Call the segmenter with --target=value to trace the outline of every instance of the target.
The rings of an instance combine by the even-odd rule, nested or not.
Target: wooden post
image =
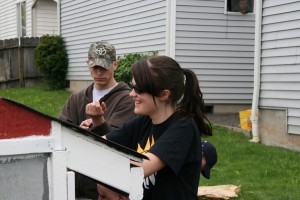
[[[24,88],[25,87],[24,78],[24,52],[22,48],[22,39],[20,36],[19,40],[18,51],[18,58],[19,74],[19,81],[20,87]]]

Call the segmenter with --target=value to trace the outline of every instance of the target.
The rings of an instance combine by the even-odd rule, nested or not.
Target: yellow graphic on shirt
[[[137,152],[140,153],[144,154],[148,152],[148,151],[155,143],[153,135],[152,136],[152,137],[147,139],[147,142],[144,148],[144,150],[140,145],[139,143],[138,145]]]
[[[155,141],[153,135],[147,139],[147,142],[144,148],[141,147],[139,143],[138,145],[137,150],[138,153],[142,153],[143,154],[147,153],[150,148],[155,144]],[[151,175],[148,177],[144,178],[143,186],[145,189],[149,189],[150,188],[149,186],[151,185],[155,185],[155,179],[157,171],[156,173],[155,171],[155,173]]]

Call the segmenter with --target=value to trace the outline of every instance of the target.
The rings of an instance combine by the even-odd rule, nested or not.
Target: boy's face
[[[98,90],[98,88],[99,88],[103,89],[112,87],[112,85],[114,82],[114,71],[116,70],[117,66],[117,61],[114,61],[112,65],[109,69],[106,69],[100,66],[95,66],[91,68],[89,68],[90,72],[91,75],[94,81],[94,83]]]
[[[247,0],[240,0],[239,5],[241,9],[242,9],[246,8],[247,4]]]

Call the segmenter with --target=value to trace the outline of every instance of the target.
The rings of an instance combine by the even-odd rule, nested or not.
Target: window
[[[18,37],[21,37],[26,36],[26,2],[24,1],[17,3],[17,33]]]
[[[225,0],[225,13],[231,12],[229,13],[239,13],[243,14],[252,13],[254,12],[254,0]]]

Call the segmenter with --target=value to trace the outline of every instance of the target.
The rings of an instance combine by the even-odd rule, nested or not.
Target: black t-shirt
[[[198,128],[193,119],[186,117],[180,117],[173,115],[171,117],[161,124],[152,124],[152,120],[146,116],[139,116],[135,118],[128,123],[124,124],[121,128],[107,135],[106,134],[107,139],[115,142],[132,149],[136,150],[140,153],[145,153],[148,151],[157,156],[165,162],[167,166],[156,173],[144,179],[144,200],[157,200],[161,199],[163,200],[170,199],[174,200],[179,199],[186,200],[193,199],[197,200],[197,195],[201,166],[201,140]]]

